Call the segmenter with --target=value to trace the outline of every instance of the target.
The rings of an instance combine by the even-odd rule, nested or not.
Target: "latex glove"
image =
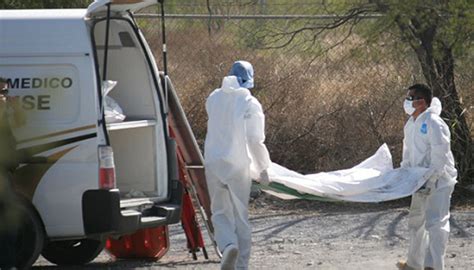
[[[439,175],[438,171],[434,169],[430,169],[423,177],[426,179],[427,179],[425,183],[420,189],[415,192],[417,193],[426,196],[428,196],[432,191],[436,190],[438,181]]]
[[[271,184],[270,183],[270,181],[267,170],[266,169],[264,170],[260,173],[259,179],[258,179],[260,184],[267,185]]]
[[[431,177],[425,184],[426,188],[431,189],[429,190],[433,190],[437,189],[438,183],[438,178],[436,177]]]
[[[431,192],[431,188],[423,186],[421,188],[416,191],[416,195],[417,194],[424,196],[428,196]]]
[[[424,185],[424,187],[425,187],[431,191],[436,190],[439,177],[439,171],[434,169],[430,169],[427,174],[428,178]]]

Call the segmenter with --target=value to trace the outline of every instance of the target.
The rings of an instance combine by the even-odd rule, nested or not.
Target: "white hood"
[[[435,114],[439,116],[441,114],[442,110],[442,106],[441,102],[437,97],[433,97],[431,103],[430,108],[429,106],[428,111]]]
[[[240,88],[237,77],[235,76],[227,76],[223,78],[221,89],[226,92],[236,90]]]

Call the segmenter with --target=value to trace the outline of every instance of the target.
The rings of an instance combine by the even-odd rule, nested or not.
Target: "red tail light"
[[[116,186],[115,174],[115,170],[112,147],[108,146],[99,146],[99,189],[114,189]]]

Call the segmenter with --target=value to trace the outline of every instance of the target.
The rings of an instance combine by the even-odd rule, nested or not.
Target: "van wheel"
[[[42,255],[49,261],[55,264],[60,265],[82,265],[87,263],[93,260],[98,256],[105,246],[105,241],[100,240],[88,239],[82,239],[80,240],[76,240],[54,241],[47,244],[43,250]]]
[[[19,225],[15,237],[10,239],[15,240],[16,262],[16,267],[19,269],[27,269],[32,266],[39,256],[43,248],[45,240],[45,233],[43,224],[37,212],[28,200],[24,199],[18,199],[18,202],[15,207],[18,211],[20,219],[19,220]]]

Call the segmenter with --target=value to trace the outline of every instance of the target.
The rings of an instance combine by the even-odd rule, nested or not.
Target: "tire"
[[[42,253],[43,257],[52,263],[59,265],[82,265],[87,263],[91,261],[96,258],[105,247],[105,241],[101,240],[87,239],[80,239],[78,240],[73,240],[57,241],[49,242],[44,248]]]
[[[29,269],[38,258],[43,248],[45,240],[45,233],[44,226],[38,213],[28,200],[19,198],[15,207],[19,214],[19,225],[15,237],[16,267],[19,269]]]

